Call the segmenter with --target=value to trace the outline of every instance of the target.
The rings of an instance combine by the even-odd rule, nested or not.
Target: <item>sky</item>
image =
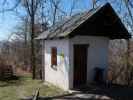
[[[3,40],[7,40],[9,35],[11,34],[12,31],[13,33],[14,28],[17,24],[19,20],[18,19],[13,12],[3,12],[5,13],[1,12],[1,9],[0,11],[0,41]],[[12,3],[8,4],[12,7]],[[2,2],[2,0],[0,0],[0,5]],[[5,8],[10,8],[8,6]],[[10,0],[12,1],[14,0]]]
[[[3,13],[0,13],[0,41],[5,40],[7,40],[10,34],[14,31],[16,26],[18,25],[20,20],[16,17],[18,16],[15,16],[13,12],[7,12]],[[83,11],[86,9],[89,9],[89,4],[91,3],[90,0],[83,0],[84,1],[83,2],[80,2],[80,1],[82,1],[82,0],[80,0],[79,1],[79,2],[78,1],[78,0],[77,1],[78,2],[77,4],[76,8],[79,8],[79,9],[77,9],[77,13],[78,11],[79,10],[80,11],[84,10]],[[68,2],[68,0],[64,0],[63,4],[61,5],[63,6],[65,11],[69,11],[69,9],[71,4],[72,3]],[[13,2],[12,0],[12,3],[10,3],[11,6]]]
[[[18,17],[13,14],[15,13],[11,12],[7,12],[3,13],[0,13],[0,41],[3,40],[7,40],[10,34],[15,31],[15,27],[19,24],[20,21]],[[91,7],[92,9],[92,4],[91,0],[77,0],[76,11],[74,12],[89,10]],[[63,0],[62,6],[64,11],[65,9],[66,13],[67,11],[71,11],[69,10],[70,8],[71,2],[67,2],[70,0]],[[13,0],[12,1],[10,5],[12,5],[13,2],[14,4]],[[103,0],[102,4],[104,1],[105,0]],[[115,5],[114,7],[116,7]]]
[[[0,40],[6,40],[13,30],[15,26],[16,26],[18,21],[17,22],[17,18],[14,18],[16,17],[11,15],[13,14],[6,13],[8,14],[1,15],[0,20]]]

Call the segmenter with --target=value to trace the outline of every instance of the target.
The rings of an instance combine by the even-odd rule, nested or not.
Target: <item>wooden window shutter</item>
[[[51,50],[51,64],[53,65],[57,65],[57,48],[56,47],[52,47]]]

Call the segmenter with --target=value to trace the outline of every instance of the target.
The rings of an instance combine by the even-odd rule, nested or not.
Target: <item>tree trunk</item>
[[[23,20],[25,21],[25,27],[24,40],[24,65],[27,66],[27,61],[28,63],[26,56],[27,58],[27,49],[28,51],[27,46],[28,48],[27,43],[27,29],[28,23],[27,25],[28,21],[27,19]]]
[[[34,39],[35,35],[34,26],[35,22],[34,24],[35,20],[34,7],[34,0],[30,1],[32,2],[31,5],[31,59],[32,73],[32,78],[35,79],[36,75],[36,63],[35,60],[36,62],[35,55],[35,43]]]

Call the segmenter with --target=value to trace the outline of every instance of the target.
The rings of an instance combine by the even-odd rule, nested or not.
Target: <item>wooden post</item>
[[[32,100],[39,100],[39,92],[40,88],[38,88],[35,93]]]
[[[130,39],[125,40],[127,41],[127,56],[126,54],[127,60],[127,84],[129,87],[130,83],[130,71],[129,73],[130,69],[130,64],[129,60],[130,56]]]
[[[45,81],[45,40],[42,40],[42,80]]]

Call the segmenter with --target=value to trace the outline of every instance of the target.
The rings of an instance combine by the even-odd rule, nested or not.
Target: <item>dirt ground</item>
[[[100,86],[91,86],[76,90],[76,91],[69,94],[65,95],[50,97],[40,97],[40,99],[38,100],[133,100],[133,87],[129,87],[123,86],[114,85],[110,87]]]

